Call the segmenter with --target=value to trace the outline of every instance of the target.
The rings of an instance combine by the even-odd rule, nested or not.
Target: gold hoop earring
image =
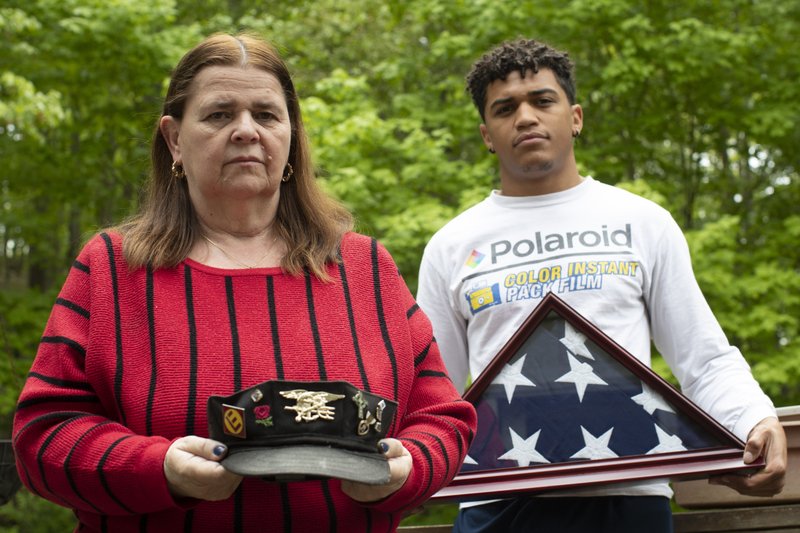
[[[179,180],[185,178],[186,176],[183,166],[176,161],[173,161],[171,168],[171,174],[174,179]]]
[[[282,182],[288,182],[289,180],[293,175],[294,171],[292,165],[289,163],[287,163],[287,166],[281,179]]]

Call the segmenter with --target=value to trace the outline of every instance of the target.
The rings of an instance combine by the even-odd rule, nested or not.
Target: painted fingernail
[[[385,442],[380,442],[379,444],[380,448],[383,453],[387,453],[389,449],[389,445]]]
[[[217,457],[221,456],[225,453],[226,449],[227,448],[223,445],[219,445],[215,446],[212,452]]]

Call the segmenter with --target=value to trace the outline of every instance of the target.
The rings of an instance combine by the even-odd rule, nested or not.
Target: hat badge
[[[330,420],[334,420],[335,412],[335,407],[327,404],[329,403],[344,398],[344,395],[330,393],[323,391],[309,391],[302,389],[295,389],[287,391],[281,391],[280,395],[286,398],[296,400],[296,404],[292,406],[285,406],[284,409],[295,411],[297,414],[294,419],[297,422],[310,422],[319,419]]]

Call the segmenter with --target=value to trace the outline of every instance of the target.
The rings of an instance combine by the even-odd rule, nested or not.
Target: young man
[[[584,125],[582,109],[576,102],[572,63],[566,54],[534,40],[520,40],[501,45],[478,60],[467,78],[468,89],[481,116],[480,132],[487,149],[498,157],[501,189],[452,220],[431,239],[425,250],[420,271],[418,302],[433,323],[435,336],[453,381],[463,390],[468,375],[477,377],[547,292],[553,292],[644,363],[649,365],[651,339],[669,364],[687,396],[747,443],[743,457],[746,463],[763,454],[768,466],[752,476],[720,476],[713,480],[747,494],[769,496],[782,490],[786,465],[786,439],[769,398],[761,390],[739,350],[730,345],[696,284],[685,239],[669,213],[647,200],[579,174],[572,146]],[[640,531],[645,523],[650,533],[673,531],[669,502],[672,492],[664,480],[590,487],[539,497],[525,495],[512,499],[462,506],[454,532],[518,531],[615,532]],[[595,270],[590,280],[569,275],[571,264],[594,264]],[[483,290],[490,298],[469,298],[472,293]]]

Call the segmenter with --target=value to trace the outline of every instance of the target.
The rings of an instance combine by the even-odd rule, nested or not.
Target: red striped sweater
[[[278,269],[220,270],[187,260],[173,269],[129,271],[121,253],[121,237],[102,233],[89,242],[75,261],[50,316],[37,355],[20,398],[14,424],[14,442],[21,479],[31,491],[76,511],[80,531],[141,532],[211,531],[215,532],[394,531],[406,510],[419,505],[454,476],[466,452],[476,423],[473,407],[461,399],[446,374],[427,318],[418,308],[387,251],[373,239],[349,233],[342,242],[342,264],[329,267],[334,281],[326,284],[311,276],[288,276]],[[399,410],[390,435],[400,439],[413,456],[413,471],[401,490],[376,504],[360,505],[345,496],[336,480],[274,483],[247,477],[228,501],[179,504],[170,495],[163,472],[163,459],[172,439],[191,434],[207,436],[206,401],[210,395],[226,395],[269,379],[306,380],[342,380],[399,402]]]

